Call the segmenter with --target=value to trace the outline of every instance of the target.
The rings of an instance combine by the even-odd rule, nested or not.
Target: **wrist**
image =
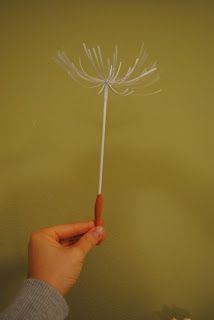
[[[64,288],[63,286],[58,284],[59,282],[54,279],[49,278],[51,277],[47,277],[40,275],[29,275],[28,274],[27,279],[31,279],[35,280],[40,281],[47,284],[50,287],[56,290],[60,295],[65,296],[69,289]],[[62,282],[61,280],[60,283]]]

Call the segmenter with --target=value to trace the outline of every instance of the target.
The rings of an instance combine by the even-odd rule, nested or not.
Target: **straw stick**
[[[104,153],[105,137],[106,119],[107,108],[108,92],[108,84],[105,84],[104,91],[104,98],[103,115],[102,129],[101,146],[100,164],[99,182],[98,186],[98,194],[101,194],[102,189],[102,185],[103,169]]]
[[[127,96],[136,93],[136,88],[145,80],[149,79],[148,83],[145,84],[145,88],[155,83],[158,79],[158,76],[151,80],[150,78],[157,70],[157,64],[155,63],[147,67],[142,68],[147,57],[147,53],[144,49],[144,45],[141,46],[139,54],[135,60],[133,65],[129,68],[123,76],[120,75],[122,63],[118,61],[118,50],[116,45],[113,52],[112,59],[108,58],[104,60],[100,45],[89,50],[84,42],[83,45],[84,51],[92,68],[96,75],[91,75],[84,69],[80,56],[78,60],[79,64],[78,68],[73,62],[71,62],[63,50],[58,50],[56,60],[64,70],[68,73],[71,78],[84,86],[98,88],[98,94],[103,93],[103,111],[101,143],[99,176],[98,193],[95,204],[95,225],[102,225],[102,210],[103,202],[102,191],[103,171],[104,155],[105,139],[106,119],[108,98],[109,90],[118,95]],[[145,93],[145,95],[154,94],[162,90],[157,90],[150,93]]]

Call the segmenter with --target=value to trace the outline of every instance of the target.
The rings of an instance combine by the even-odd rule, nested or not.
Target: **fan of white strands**
[[[143,87],[144,88],[150,86],[158,80],[159,76],[155,72],[157,69],[157,62],[151,65],[146,67],[144,65],[147,58],[147,54],[142,44],[140,52],[133,65],[134,66],[129,67],[127,71],[124,75],[120,75],[121,73],[122,62],[118,60],[118,51],[117,46],[115,46],[112,59],[108,58],[105,64],[104,61],[100,46],[90,49],[83,43],[83,47],[91,67],[94,72],[94,76],[88,73],[83,66],[81,58],[79,56],[79,64],[78,68],[72,61],[71,62],[63,50],[58,50],[56,60],[69,75],[72,79],[85,86],[92,88],[99,88],[99,94],[104,93],[104,102],[103,117],[102,134],[101,149],[100,168],[99,181],[98,194],[101,194],[103,169],[104,147],[105,136],[106,116],[108,93],[109,89],[118,95],[127,96],[135,93],[136,88],[145,80],[147,80]],[[155,91],[148,93],[153,94],[161,91],[160,89]],[[155,78],[150,78],[151,74],[156,74]]]
[[[148,82],[148,76],[154,73],[157,69],[157,63],[153,63],[153,64],[147,67],[143,67],[148,56],[142,44],[139,55],[136,59],[132,67],[129,67],[126,73],[122,76],[120,76],[122,64],[122,62],[118,60],[118,52],[117,45],[115,46],[112,59],[108,58],[107,59],[106,63],[104,63],[104,59],[101,50],[100,46],[90,49],[86,47],[85,43],[83,43],[84,50],[92,68],[96,75],[91,75],[87,72],[83,66],[81,58],[79,56],[79,68],[67,57],[66,53],[62,50],[58,50],[57,55],[56,61],[65,69],[72,79],[83,85],[86,85],[91,88],[95,88],[96,87],[100,89],[98,93],[100,94],[104,89],[107,85],[115,94],[126,96],[134,93],[136,91],[134,89],[137,85],[142,84],[142,80],[147,79],[147,82],[143,88],[147,87],[157,81],[160,76],[156,75],[156,78]],[[151,94],[161,91],[159,90],[149,93]]]

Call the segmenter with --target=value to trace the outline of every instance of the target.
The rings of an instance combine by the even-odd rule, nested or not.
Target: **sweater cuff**
[[[51,320],[64,320],[68,316],[69,310],[67,302],[57,289],[50,286],[47,282],[37,279],[29,278],[23,281],[21,289],[17,297],[12,305],[8,309],[8,317],[11,313],[14,317],[14,313],[18,316],[13,319],[17,319],[44,320],[42,319]]]

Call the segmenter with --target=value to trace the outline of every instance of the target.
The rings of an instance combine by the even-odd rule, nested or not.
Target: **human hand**
[[[45,281],[58,290],[63,295],[65,295],[78,279],[81,272],[86,255],[92,248],[104,240],[105,234],[102,226],[95,227],[93,220],[88,222],[84,222],[72,224],[57,225],[52,227],[44,228],[32,232],[28,246],[28,278],[33,278]]]

